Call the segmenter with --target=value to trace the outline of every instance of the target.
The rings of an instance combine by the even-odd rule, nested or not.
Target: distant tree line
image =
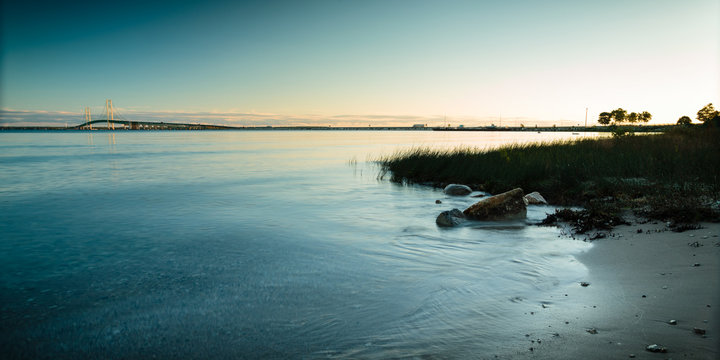
[[[625,109],[619,108],[609,112],[603,112],[599,114],[598,123],[602,125],[617,125],[625,123],[647,123],[652,119],[652,115],[646,111],[639,113],[632,112],[628,113]],[[713,104],[709,103],[697,112],[697,120],[702,123],[709,124],[715,124],[720,126],[720,111],[715,110]],[[692,122],[691,118],[687,116],[683,116],[678,119],[677,124],[680,125],[690,125]]]
[[[625,110],[621,108],[619,108],[610,112],[603,112],[599,114],[598,124],[599,123],[603,125],[614,124],[629,123],[633,124],[635,123],[642,122],[647,123],[652,119],[652,115],[648,112],[644,111],[640,113],[633,112],[629,113]]]
[[[705,124],[716,123],[714,124],[720,125],[720,112],[715,110],[713,104],[709,103],[697,112],[697,120]],[[687,116],[683,116],[678,119],[677,124],[680,125],[691,125],[691,119]]]

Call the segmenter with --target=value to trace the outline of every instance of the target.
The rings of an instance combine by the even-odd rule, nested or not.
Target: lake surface
[[[478,358],[527,352],[527,331],[549,331],[533,312],[566,301],[562,292],[583,279],[588,270],[573,257],[591,245],[561,236],[558,228],[529,226],[554,208],[543,206],[529,207],[527,222],[474,222],[454,229],[438,229],[434,220],[440,211],[470,206],[477,198],[445,196],[440,190],[422,186],[401,186],[379,178],[373,159],[412,147],[496,146],[505,143],[578,137],[567,133],[387,131],[334,131],[70,132],[0,132],[0,352],[10,358],[79,358],[387,358],[391,357]]]

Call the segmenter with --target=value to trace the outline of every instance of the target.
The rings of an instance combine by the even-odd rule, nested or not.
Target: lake
[[[441,211],[467,207],[478,199],[447,196],[432,187],[399,185],[380,178],[375,159],[405,149],[422,146],[449,148],[456,146],[491,147],[506,143],[578,138],[569,133],[392,131],[89,131],[22,132],[0,132],[0,296],[2,300],[0,352],[9,358],[324,358],[389,358],[393,357],[490,358],[528,351],[527,332],[548,331],[537,311],[567,301],[563,294],[587,275],[587,268],[574,257],[591,246],[561,235],[557,228],[532,226],[555,208],[531,205],[526,222],[474,222],[452,229],[437,228],[434,220]]]

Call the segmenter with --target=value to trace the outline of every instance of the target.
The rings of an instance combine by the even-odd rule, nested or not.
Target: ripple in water
[[[527,313],[562,300],[557,295],[583,277],[587,271],[572,255],[587,250],[588,244],[560,237],[556,229],[528,226],[526,222],[494,223],[472,222],[454,229],[438,229],[434,224],[436,214],[453,207],[464,208],[478,199],[445,197],[439,190],[416,186],[400,186],[376,179],[377,170],[372,163],[347,162],[390,153],[400,147],[435,143],[450,144],[469,142],[468,134],[373,132],[255,132],[118,132],[112,138],[101,132],[0,133],[0,234],[0,296],[2,307],[0,349],[9,357],[100,358],[164,357],[267,358],[310,357],[374,358],[429,356],[459,358],[506,353],[520,342],[517,329],[535,325]],[[551,207],[532,207],[527,222],[539,221]]]

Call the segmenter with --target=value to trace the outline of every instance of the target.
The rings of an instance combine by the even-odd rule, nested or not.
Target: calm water
[[[419,186],[401,186],[377,179],[378,171],[371,159],[416,146],[491,146],[514,141],[551,140],[549,136],[572,138],[570,134],[443,132],[420,131],[408,132],[95,132],[0,132],[0,297],[1,301],[0,350],[6,357],[99,358],[157,357],[164,358],[288,358],[489,357],[527,350],[525,332],[545,326],[527,314],[541,306],[566,301],[559,294],[582,279],[588,270],[572,256],[587,249],[588,244],[558,236],[558,229],[529,226],[524,222],[500,223],[474,222],[460,228],[440,229],[433,223],[439,211],[470,206],[476,198],[447,198],[440,190]],[[530,207],[528,221],[540,220],[551,207]]]

